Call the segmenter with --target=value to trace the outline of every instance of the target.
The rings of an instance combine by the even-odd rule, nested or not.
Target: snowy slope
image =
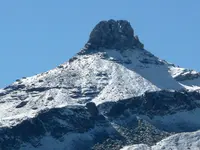
[[[3,92],[0,93],[0,110],[1,126],[8,126],[13,125],[19,121],[36,115],[39,111],[47,108],[60,107],[76,104],[84,104],[87,102],[92,101],[98,104],[108,101],[115,101],[141,95],[147,91],[155,91],[163,89],[178,90],[184,88],[178,82],[171,77],[168,71],[168,67],[160,60],[144,50],[138,49],[129,49],[125,51],[111,50],[103,50],[103,51],[86,55],[78,55],[73,58],[75,60],[67,62],[52,70],[35,76],[22,79],[5,88]]]
[[[183,86],[190,91],[199,91],[200,89],[200,73],[194,70],[187,69],[174,66],[170,66],[169,69],[169,71],[173,78],[174,78]]]
[[[140,144],[131,146],[127,146],[121,149],[122,150],[199,150],[200,148],[200,131],[196,131],[198,132],[186,133],[182,133],[171,136],[159,142],[155,145],[151,147],[147,146],[148,145]]]
[[[148,145],[142,144],[137,144],[139,145],[126,146],[123,148],[119,150],[152,150]]]

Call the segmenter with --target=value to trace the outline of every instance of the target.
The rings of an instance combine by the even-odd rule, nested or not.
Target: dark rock
[[[89,112],[93,117],[98,116],[99,113],[98,108],[97,108],[95,103],[91,102],[90,102],[86,104],[86,108],[87,108]]]
[[[40,83],[44,81],[40,79],[39,81]]]
[[[69,63],[72,63],[73,61],[78,59],[78,58],[74,56],[75,57],[73,57],[69,59]]]
[[[0,93],[0,97],[6,95],[6,93]]]
[[[179,91],[174,92],[163,90],[164,91],[152,92],[146,92],[144,95],[127,99],[116,102],[108,102],[98,105],[99,112],[107,116],[112,117],[120,116],[126,112],[126,110],[131,110],[132,113],[150,116],[159,114],[161,116],[165,115],[169,113],[172,114],[178,112],[176,111],[185,110],[192,110],[198,107],[200,107],[195,101],[200,100],[200,94],[197,92],[177,92]]]
[[[26,86],[22,84],[12,84],[14,85],[10,85],[4,88],[5,92],[2,94],[0,94],[0,96],[3,96],[10,93],[14,91],[21,90],[25,89]]]
[[[10,85],[5,88],[5,90],[14,91],[15,90],[19,90],[25,88],[25,85],[21,84],[19,85]]]
[[[30,109],[35,110],[39,108],[37,107],[35,107],[35,106]]]
[[[118,116],[124,112],[125,108],[125,104],[124,103],[116,102],[110,110],[108,114],[110,116]]]
[[[142,48],[144,47],[142,43],[140,42],[138,36],[134,37],[134,31],[131,26],[129,22],[124,20],[119,20],[117,21],[113,20],[110,20],[106,21],[102,21],[95,26],[90,35],[90,36],[89,40],[85,46],[85,49],[89,50],[94,49],[92,50],[96,50],[100,48],[115,49],[124,49],[133,48],[135,47]]]
[[[58,65],[60,66],[56,67],[61,69],[65,67],[63,65]]]
[[[98,76],[102,76],[100,77],[104,76],[108,77],[108,74],[105,72],[99,72],[95,75]]]
[[[51,100],[55,99],[52,97],[48,97],[47,100],[51,101]]]
[[[136,34],[135,38],[137,42],[136,48],[137,47],[143,49],[144,48],[144,44],[140,42],[139,38]]]
[[[37,88],[33,88],[27,89],[27,92],[36,92],[34,91],[39,92],[43,92],[50,89],[51,88],[45,87],[35,87]]]
[[[29,102],[27,101],[22,101],[21,103],[16,106],[16,108],[20,108],[24,106]]]

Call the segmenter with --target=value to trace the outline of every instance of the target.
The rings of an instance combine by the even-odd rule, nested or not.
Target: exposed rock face
[[[61,140],[62,137],[66,134],[72,132],[83,133],[88,131],[89,129],[94,128],[94,121],[96,120],[92,120],[89,113],[84,107],[80,106],[76,106],[72,107],[56,108],[53,109],[41,111],[36,118],[28,119],[24,121],[18,125],[11,128],[8,127],[0,128],[0,150],[19,150],[23,142],[25,143],[29,143],[34,147],[38,147],[38,149],[44,149],[40,147],[41,145],[40,141],[42,137],[48,134],[49,135],[56,139]]]
[[[99,113],[97,108],[95,104],[96,103],[90,102],[86,104],[86,106],[88,110],[93,117],[97,116]]]
[[[98,106],[100,111],[101,112],[105,115],[110,117],[114,117],[122,115],[126,110],[133,110],[132,114],[137,113],[137,114],[146,115],[150,117],[153,116],[159,115],[163,116],[168,114],[172,114],[180,111],[181,110],[190,111],[188,110],[193,110],[200,107],[200,106],[197,101],[198,100],[200,99],[200,94],[197,92],[174,92],[168,91],[162,90],[164,91],[152,92],[147,92],[143,95],[138,97],[135,97],[121,101],[104,103]]]
[[[126,49],[136,47],[143,48],[143,44],[141,43],[140,42],[138,36],[134,37],[134,31],[131,26],[129,22],[124,20],[119,20],[117,21],[113,20],[109,20],[107,21],[102,21],[96,25],[92,32],[91,32],[89,40],[85,46],[86,49],[95,49],[95,50],[100,48],[115,49]]]
[[[114,150],[118,150],[126,145],[143,143],[149,146],[153,145],[165,138],[175,133],[193,131],[199,129],[200,125],[193,122],[187,122],[187,127],[184,123],[184,119],[179,119],[173,120],[173,116],[166,122],[162,122],[162,127],[154,118],[159,115],[162,118],[168,115],[174,115],[182,111],[193,110],[191,114],[195,113],[195,109],[200,107],[199,104],[200,94],[197,92],[183,92],[159,91],[157,92],[150,92],[138,97],[134,97],[115,102],[108,102],[97,106],[92,102],[88,102],[85,107],[80,105],[68,106],[61,108],[54,108],[41,111],[38,115],[33,118],[25,120],[16,126],[0,128],[0,150],[27,150],[31,149],[41,150],[46,149],[53,150],[55,149],[64,150],[68,148],[67,150],[100,150],[105,149]],[[49,149],[48,146],[52,141],[60,141],[55,143]],[[45,143],[45,138],[49,139]],[[24,145],[24,149],[20,149]],[[182,123],[185,126],[181,126]]]

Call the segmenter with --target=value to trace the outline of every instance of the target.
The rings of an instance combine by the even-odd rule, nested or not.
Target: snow
[[[1,93],[5,90],[2,89],[0,89],[0,93]]]
[[[1,120],[8,120],[6,121],[1,121],[0,126],[13,126],[27,118],[31,118],[38,114],[42,110],[47,108],[64,107],[68,105],[74,105],[81,104],[83,105],[89,101],[94,101],[97,105],[109,101],[116,101],[142,95],[147,91],[158,91],[164,89],[173,90],[177,90],[185,88],[185,86],[175,80],[169,71],[169,65],[145,50],[137,49],[129,49],[122,51],[108,49],[110,50],[101,50],[101,51],[86,55],[77,55],[73,61],[67,62],[52,70],[30,77],[24,78],[10,85],[17,87],[23,84],[24,88],[15,90],[4,89],[3,92],[7,92],[7,94],[0,97],[0,116]],[[27,101],[26,105],[20,108],[15,108],[23,101]],[[10,117],[13,116],[13,119],[4,119]],[[20,116],[15,120],[16,115]],[[40,89],[38,91],[33,89]]]
[[[182,73],[184,73],[182,72],[186,69],[185,68],[175,67],[170,67],[169,73],[170,72],[173,78],[174,78],[181,74]]]
[[[121,149],[122,150],[150,150],[152,149],[148,146],[144,144],[139,144],[137,145],[127,146]]]
[[[198,132],[188,133],[182,133],[171,136],[157,143],[156,145],[152,146],[152,150],[159,150],[164,149],[168,148],[166,149],[181,150],[188,149],[195,150],[199,150],[200,148],[200,131],[196,131]]]
[[[191,70],[179,67],[171,66],[169,66],[169,72],[173,78],[175,78],[181,75],[184,76],[189,75],[193,75],[194,77],[194,75],[198,76],[199,72],[195,71],[196,70]],[[186,77],[186,80],[180,81],[179,82],[183,87],[190,91],[200,91],[200,75],[199,77],[192,79],[187,79]]]
[[[127,146],[121,149],[122,150],[189,150],[187,149],[194,150],[199,150],[200,148],[200,131],[195,131],[197,132],[184,133],[180,133],[169,137],[159,142],[155,145],[151,147],[148,146],[143,144],[138,144],[130,146]]]

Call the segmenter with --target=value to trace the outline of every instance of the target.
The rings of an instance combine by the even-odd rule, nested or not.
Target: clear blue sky
[[[66,61],[80,50],[88,39],[89,34],[92,29],[100,20],[115,19],[125,19],[131,22],[136,34],[138,34],[146,49],[163,59],[181,66],[194,69],[200,71],[200,37],[200,0],[165,0],[167,1],[157,0],[152,1],[148,0],[70,0],[72,1],[64,0],[2,0],[0,3],[0,70],[0,87],[4,87],[19,78],[26,76],[31,76],[49,70]]]

